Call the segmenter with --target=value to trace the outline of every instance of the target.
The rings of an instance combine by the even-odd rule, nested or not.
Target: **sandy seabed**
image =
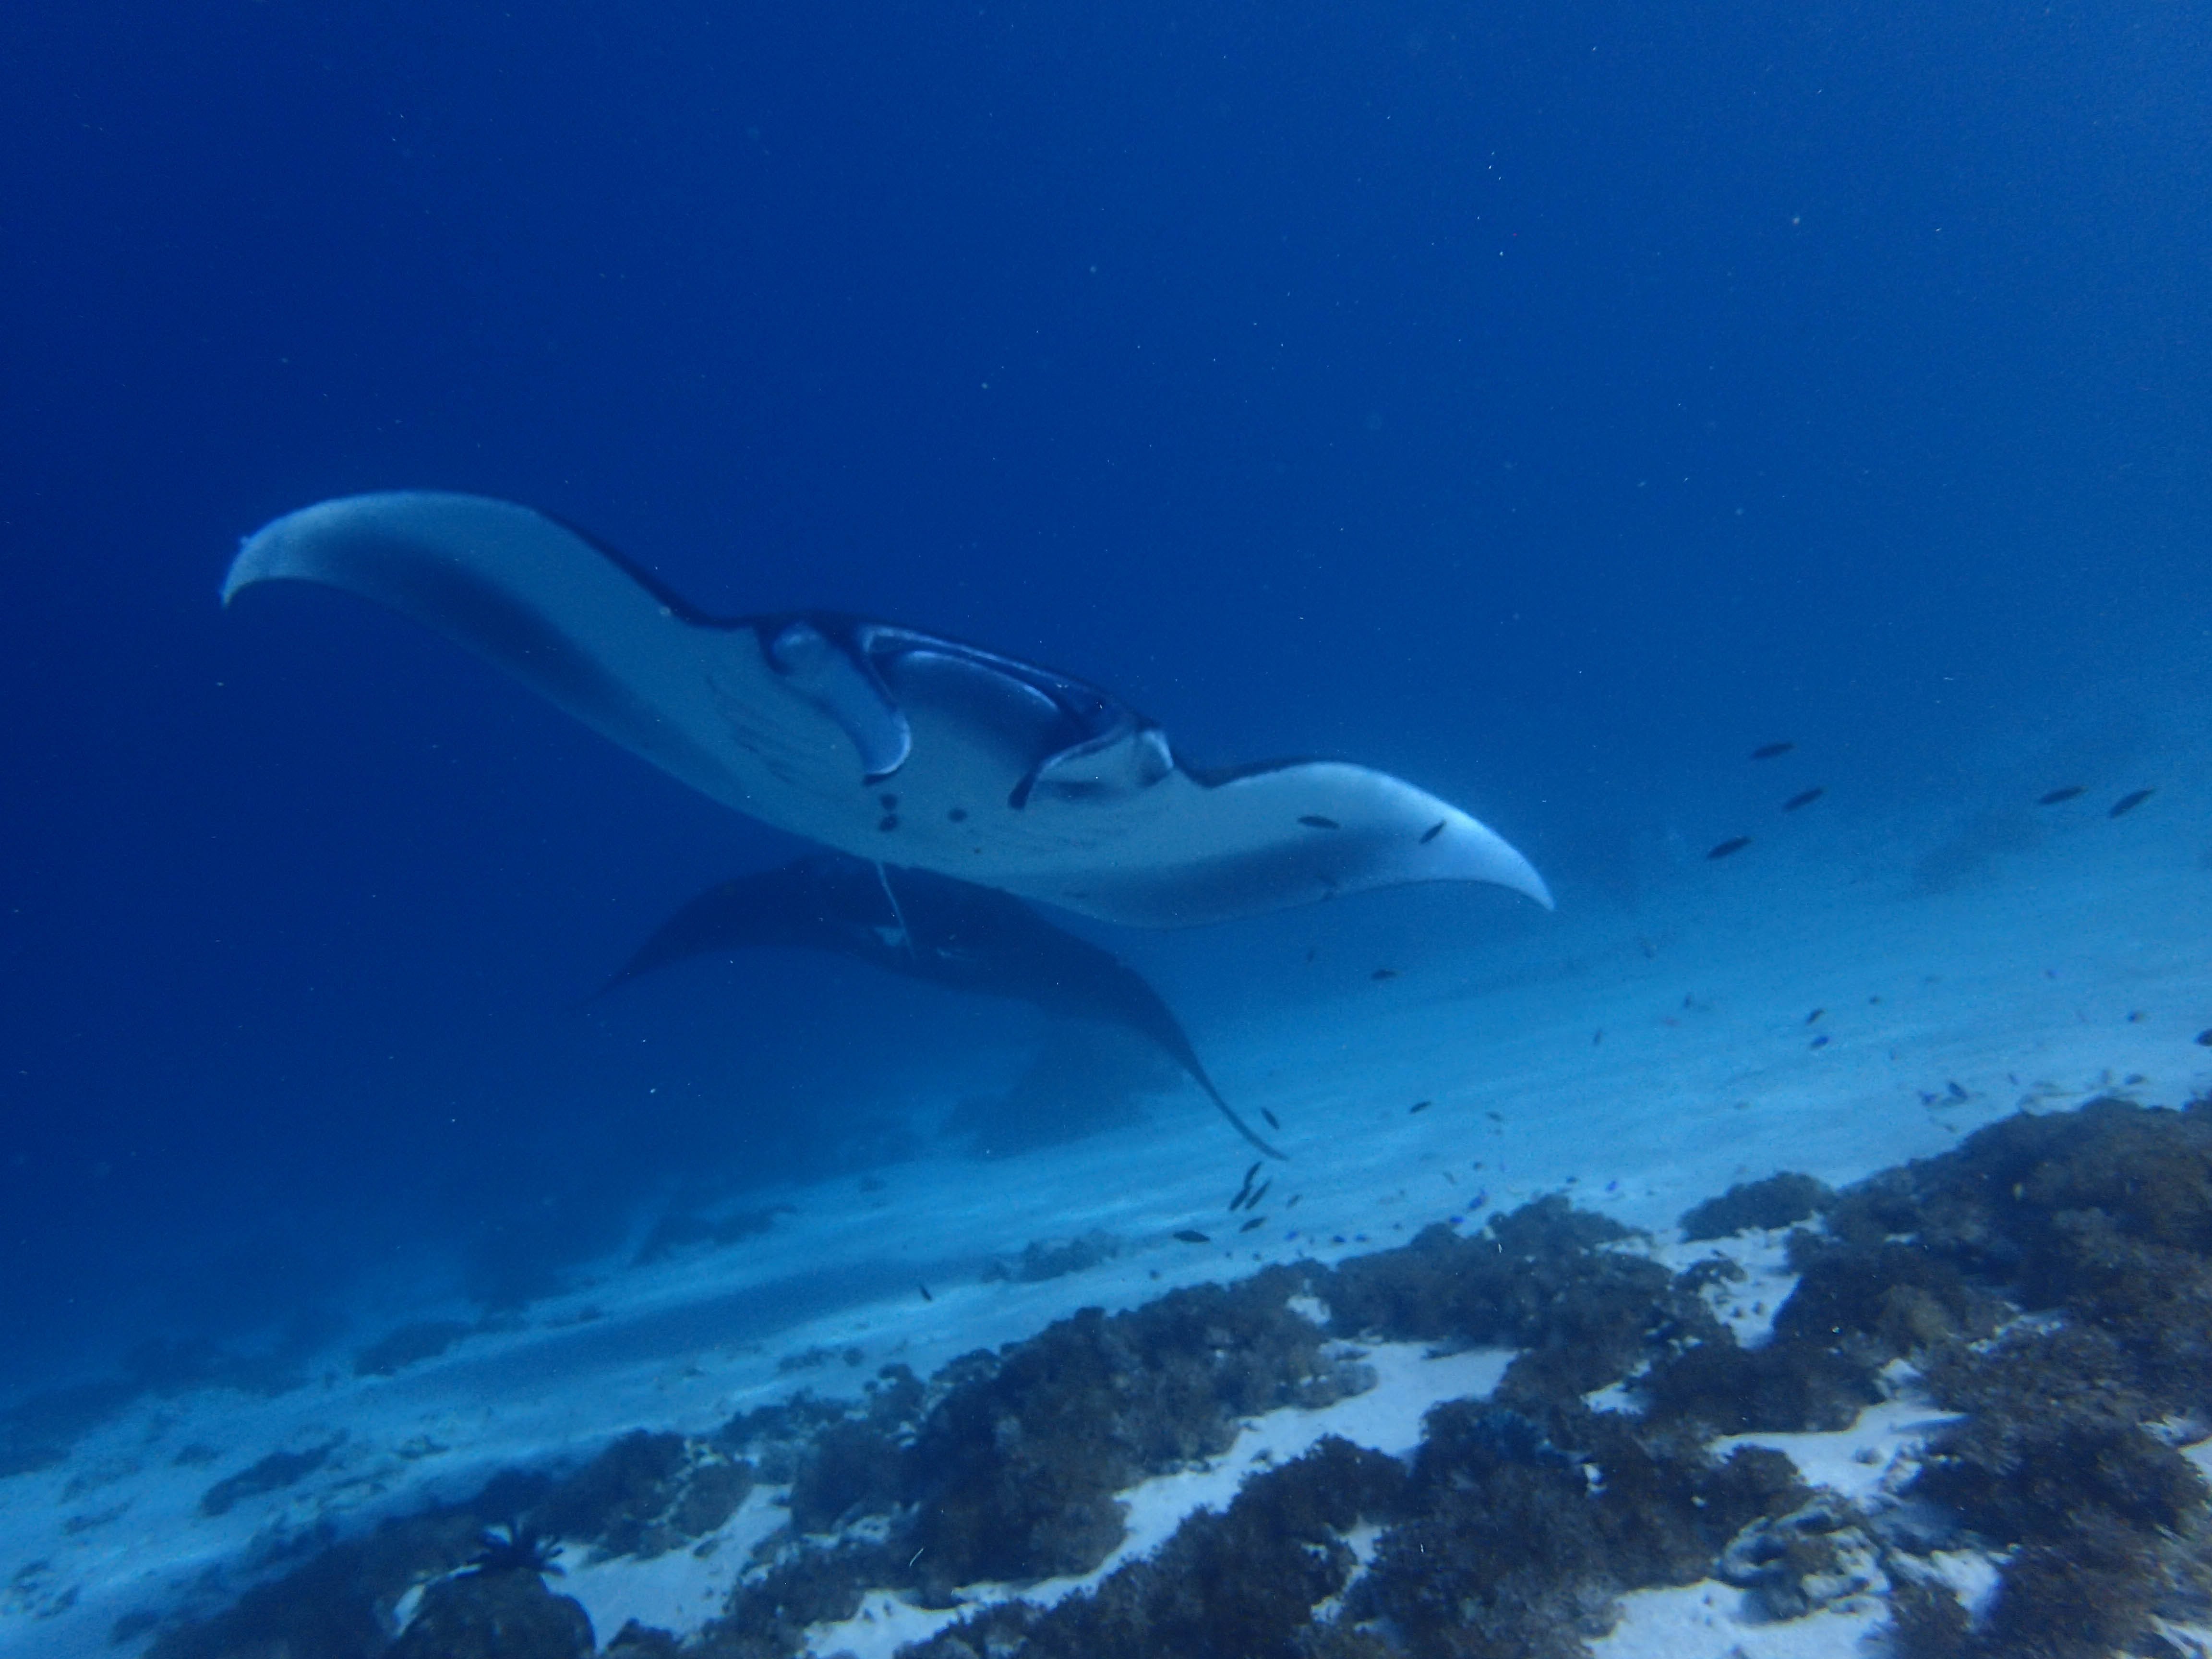
[[[1909,858],[1870,830],[1779,857],[1686,861],[1635,908],[1601,904],[1197,1040],[1230,1098],[1274,1115],[1291,1157],[1258,1206],[1228,1210],[1249,1157],[1193,1091],[1154,1099],[1143,1125],[1000,1161],[945,1158],[732,1203],[768,1216],[641,1264],[616,1259],[513,1318],[462,1305],[377,1310],[303,1387],[140,1396],[77,1436],[59,1459],[0,1483],[0,1653],[29,1656],[541,1652],[884,1655],[921,1643],[933,1659],[997,1652],[1571,1653],[1649,1656],[2207,1650],[2201,1595],[2212,1353],[2174,1298],[2212,1245],[2212,1120],[2183,1108],[2212,1089],[2212,783],[2181,768],[2138,812],[1927,833]],[[518,1522],[562,1545],[557,1577],[515,1568],[459,1577],[489,1523]],[[507,1648],[469,1635],[497,1613]],[[1686,1213],[1749,1184],[1686,1231]]]

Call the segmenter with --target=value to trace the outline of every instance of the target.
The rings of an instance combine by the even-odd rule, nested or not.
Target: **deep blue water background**
[[[1536,856],[1570,905],[1619,901],[1626,842],[1777,734],[1820,745],[1865,796],[1937,789],[1956,747],[2105,694],[2116,665],[2202,658],[2212,489],[2212,20],[2184,4],[1426,4],[506,7],[24,0],[0,18],[0,1388],[106,1359],[152,1334],[308,1340],[364,1278],[441,1262],[494,1292],[615,1238],[643,1199],[688,1171],[757,1182],[896,1152],[901,1079],[1020,1033],[1013,1015],[902,990],[828,964],[738,967],[580,1014],[574,1006],[669,907],[706,883],[787,853],[426,635],[337,595],[288,589],[218,610],[215,586],[239,535],[323,495],[413,484],[514,496],[593,528],[711,609],[839,606],[969,637],[1115,687],[1206,761],[1334,751],[1404,772],[1468,804]],[[1205,953],[1249,949],[1220,931],[1121,947],[1176,984],[1201,1027]],[[1493,913],[1438,895],[1440,928]]]

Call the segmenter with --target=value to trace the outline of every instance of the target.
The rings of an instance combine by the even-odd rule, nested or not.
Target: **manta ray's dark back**
[[[1116,1024],[1142,1036],[1176,1061],[1245,1139],[1271,1158],[1285,1157],[1248,1126],[1219,1094],[1172,1011],[1142,977],[1109,952],[1052,924],[1016,897],[930,872],[871,864],[843,854],[824,853],[720,884],[687,902],[643,944],[611,982],[610,988],[690,957],[756,948],[816,949],[855,957],[889,972],[962,990],[1025,1000],[1050,1012]]]

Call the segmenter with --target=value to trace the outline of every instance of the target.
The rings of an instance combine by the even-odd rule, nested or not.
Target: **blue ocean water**
[[[897,1109],[904,1081],[1026,1039],[1018,1012],[896,988],[835,963],[757,963],[579,1007],[675,902],[794,846],[689,793],[435,639],[333,594],[222,611],[215,588],[238,538],[286,510],[350,490],[425,485],[516,498],[591,528],[712,611],[840,607],[955,635],[1112,686],[1205,761],[1339,753],[1410,776],[1476,811],[1532,854],[1568,906],[1632,903],[1651,838],[1737,832],[1747,750],[1783,738],[1818,756],[1831,806],[1943,801],[1960,760],[2060,720],[2164,708],[2203,659],[2212,506],[2212,25],[2189,7],[1230,5],[389,8],[228,1],[208,7],[19,4],[0,28],[0,1389],[97,1370],[154,1339],[304,1349],[375,1276],[447,1273],[487,1297],[522,1295],[622,1236],[647,1200],[688,1179],[736,1188],[898,1158],[921,1133]],[[1203,1025],[1267,930],[1119,939]],[[1449,892],[1418,914],[1449,930],[1497,914]]]

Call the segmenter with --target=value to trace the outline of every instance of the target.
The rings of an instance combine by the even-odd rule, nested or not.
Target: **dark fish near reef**
[[[1266,1217],[1255,1216],[1243,1224],[1238,1230],[1240,1233],[1248,1233],[1264,1224]]]
[[[1279,1120],[1270,1109],[1263,1108],[1260,1109],[1261,1115],[1271,1127],[1279,1131],[1281,1127]]]
[[[2108,816],[2116,818],[2133,810],[2148,799],[2156,791],[2153,788],[2144,788],[2134,791],[2122,797],[2109,809]]]
[[[1203,1244],[1211,1243],[1209,1236],[1197,1230],[1188,1229],[1176,1231],[1171,1236],[1177,1240],[1187,1243]]]
[[[1706,855],[1709,860],[1717,860],[1727,858],[1741,851],[1751,844],[1751,837],[1744,836],[1739,836],[1724,840],[1711,848]]]
[[[1782,810],[1787,812],[1793,812],[1814,803],[1825,794],[1825,787],[1815,787],[1803,791],[1790,798],[1782,804]]]
[[[1241,1208],[1253,1195],[1253,1179],[1262,1166],[1255,1162],[1246,1172],[1238,1189],[1227,1206],[1228,1210],[1232,1212]]]
[[[1425,1099],[1413,1104],[1409,1109],[1409,1115],[1417,1115],[1429,1109],[1434,1103],[1430,1100]]]
[[[2086,793],[2086,786],[2069,786],[2053,789],[2039,797],[2037,805],[2048,806],[2060,804],[2077,798]]]
[[[1429,881],[1496,882],[1550,906],[1550,894],[1525,858],[1475,818],[1405,781],[1364,767],[1326,760],[1199,769],[1177,757],[1161,726],[1106,690],[1047,668],[890,623],[818,610],[721,618],[703,614],[640,566],[553,518],[512,502],[444,492],[399,491],[328,501],[276,520],[245,540],[223,582],[224,601],[272,579],[318,582],[383,605],[477,653],[597,731],[726,806],[853,857],[895,861],[1123,925],[1170,928],[1253,915],[1375,888]],[[1299,818],[1329,820],[1340,833],[1311,835]]]
[[[1796,744],[1791,741],[1777,741],[1760,745],[1751,751],[1750,758],[1753,760],[1765,760],[1778,757],[1794,750]]]
[[[1054,926],[1014,896],[924,871],[877,865],[826,851],[718,885],[685,904],[653,934],[610,982],[609,988],[690,957],[751,948],[813,949],[856,957],[883,970],[958,989],[1026,1000],[1053,1012],[1119,1025],[1147,1039],[1181,1066],[1246,1140],[1271,1158],[1284,1157],[1246,1124],[1220,1095],[1170,1009],[1138,974],[1108,952]]]
[[[1398,970],[1386,967],[1376,969],[1370,975],[1371,979],[1378,982],[1392,980],[1399,976]]]

